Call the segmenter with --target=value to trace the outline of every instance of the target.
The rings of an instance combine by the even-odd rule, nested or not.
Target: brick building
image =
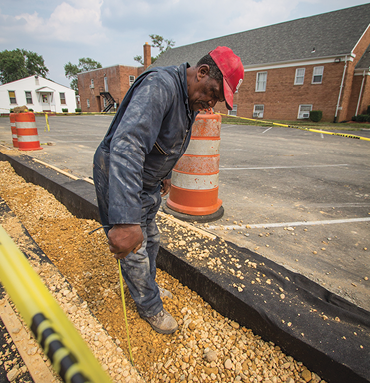
[[[138,67],[118,65],[89,71],[78,74],[78,87],[82,112],[99,112],[103,111],[107,112],[118,106],[124,97],[130,87],[135,80],[151,63],[151,47],[147,42],[144,46],[144,66]]]
[[[345,9],[247,31],[171,49],[158,58],[152,66],[178,65],[186,60],[193,66],[198,59],[216,47],[222,45],[230,47],[242,60],[245,70],[245,78],[234,99],[234,110],[228,113],[251,118],[278,119],[293,120],[307,118],[310,110],[321,110],[325,121],[341,121],[350,120],[352,116],[363,113],[370,104],[370,85],[369,81],[370,51],[369,47],[370,41],[370,4]],[[216,110],[226,113],[226,108],[221,104],[216,104]]]
[[[193,65],[203,56],[221,44],[230,47],[242,60],[245,70],[244,80],[234,98],[234,111],[227,111],[224,105],[220,103],[215,106],[217,111],[250,118],[279,119],[293,120],[308,118],[310,110],[321,110],[325,121],[348,121],[355,115],[364,113],[370,103],[370,27],[370,4],[358,6],[229,35],[171,49],[160,56],[151,67],[157,66],[178,65],[186,61]],[[134,79],[144,71],[151,63],[150,46],[147,42],[144,46],[144,67],[131,67],[119,65],[78,74],[78,82],[82,111],[96,111],[109,110],[114,104],[119,105]]]

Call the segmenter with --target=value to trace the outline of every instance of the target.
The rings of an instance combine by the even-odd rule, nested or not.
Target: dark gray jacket
[[[163,179],[170,178],[172,169],[185,151],[190,140],[191,128],[197,113],[189,110],[186,69],[190,66],[185,62],[179,66],[163,67],[154,68],[143,73],[133,84],[123,100],[96,154],[101,153],[109,162],[109,208],[108,215],[110,224],[129,223],[140,223],[141,211],[141,202],[140,195],[143,189],[153,190],[158,189]]]

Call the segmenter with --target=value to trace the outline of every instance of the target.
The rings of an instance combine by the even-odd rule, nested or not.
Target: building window
[[[94,79],[91,79],[91,81],[90,88],[93,89],[94,89]]]
[[[108,78],[106,77],[104,77],[104,88],[105,92],[106,92],[110,91],[108,89]]]
[[[32,99],[32,95],[31,91],[25,91],[26,101],[27,104],[33,104]]]
[[[298,117],[298,119],[304,119],[309,118],[310,114],[310,112],[312,109],[312,105],[306,104],[304,104],[299,106]]]
[[[324,67],[322,66],[318,67],[314,67],[313,70],[312,84],[321,84],[322,82]]]
[[[65,93],[60,93],[60,100],[61,104],[66,104]]]
[[[10,104],[17,104],[15,93],[15,91],[8,91],[10,102]]]
[[[256,84],[256,92],[262,92],[266,91],[267,73],[268,72],[259,72],[257,73]]]
[[[135,80],[135,76],[131,75],[129,77],[129,83],[130,87],[134,82]]]
[[[87,108],[90,108],[90,101],[91,100],[87,99]]]
[[[255,118],[263,118],[264,110],[264,105],[262,104],[258,104],[260,105],[254,105],[253,116]]]
[[[233,105],[233,109],[232,110],[228,110],[228,115],[235,116],[237,116],[237,105]]]
[[[294,85],[302,85],[304,84],[305,68],[298,68],[296,69]]]

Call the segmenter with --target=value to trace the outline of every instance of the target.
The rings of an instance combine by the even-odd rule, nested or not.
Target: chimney
[[[144,70],[146,70],[151,64],[151,47],[148,42],[146,42],[143,47],[144,55]]]

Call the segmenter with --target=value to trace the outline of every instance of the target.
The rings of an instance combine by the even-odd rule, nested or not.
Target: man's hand
[[[165,179],[162,181],[161,190],[161,195],[162,197],[166,196],[169,192],[171,188],[171,179]]]
[[[108,242],[110,250],[114,255],[115,259],[120,259],[125,258],[132,250],[135,254],[141,247],[142,243],[144,239],[143,234],[141,228],[139,224],[120,224],[118,225],[114,225],[112,229],[109,230],[108,235]]]

